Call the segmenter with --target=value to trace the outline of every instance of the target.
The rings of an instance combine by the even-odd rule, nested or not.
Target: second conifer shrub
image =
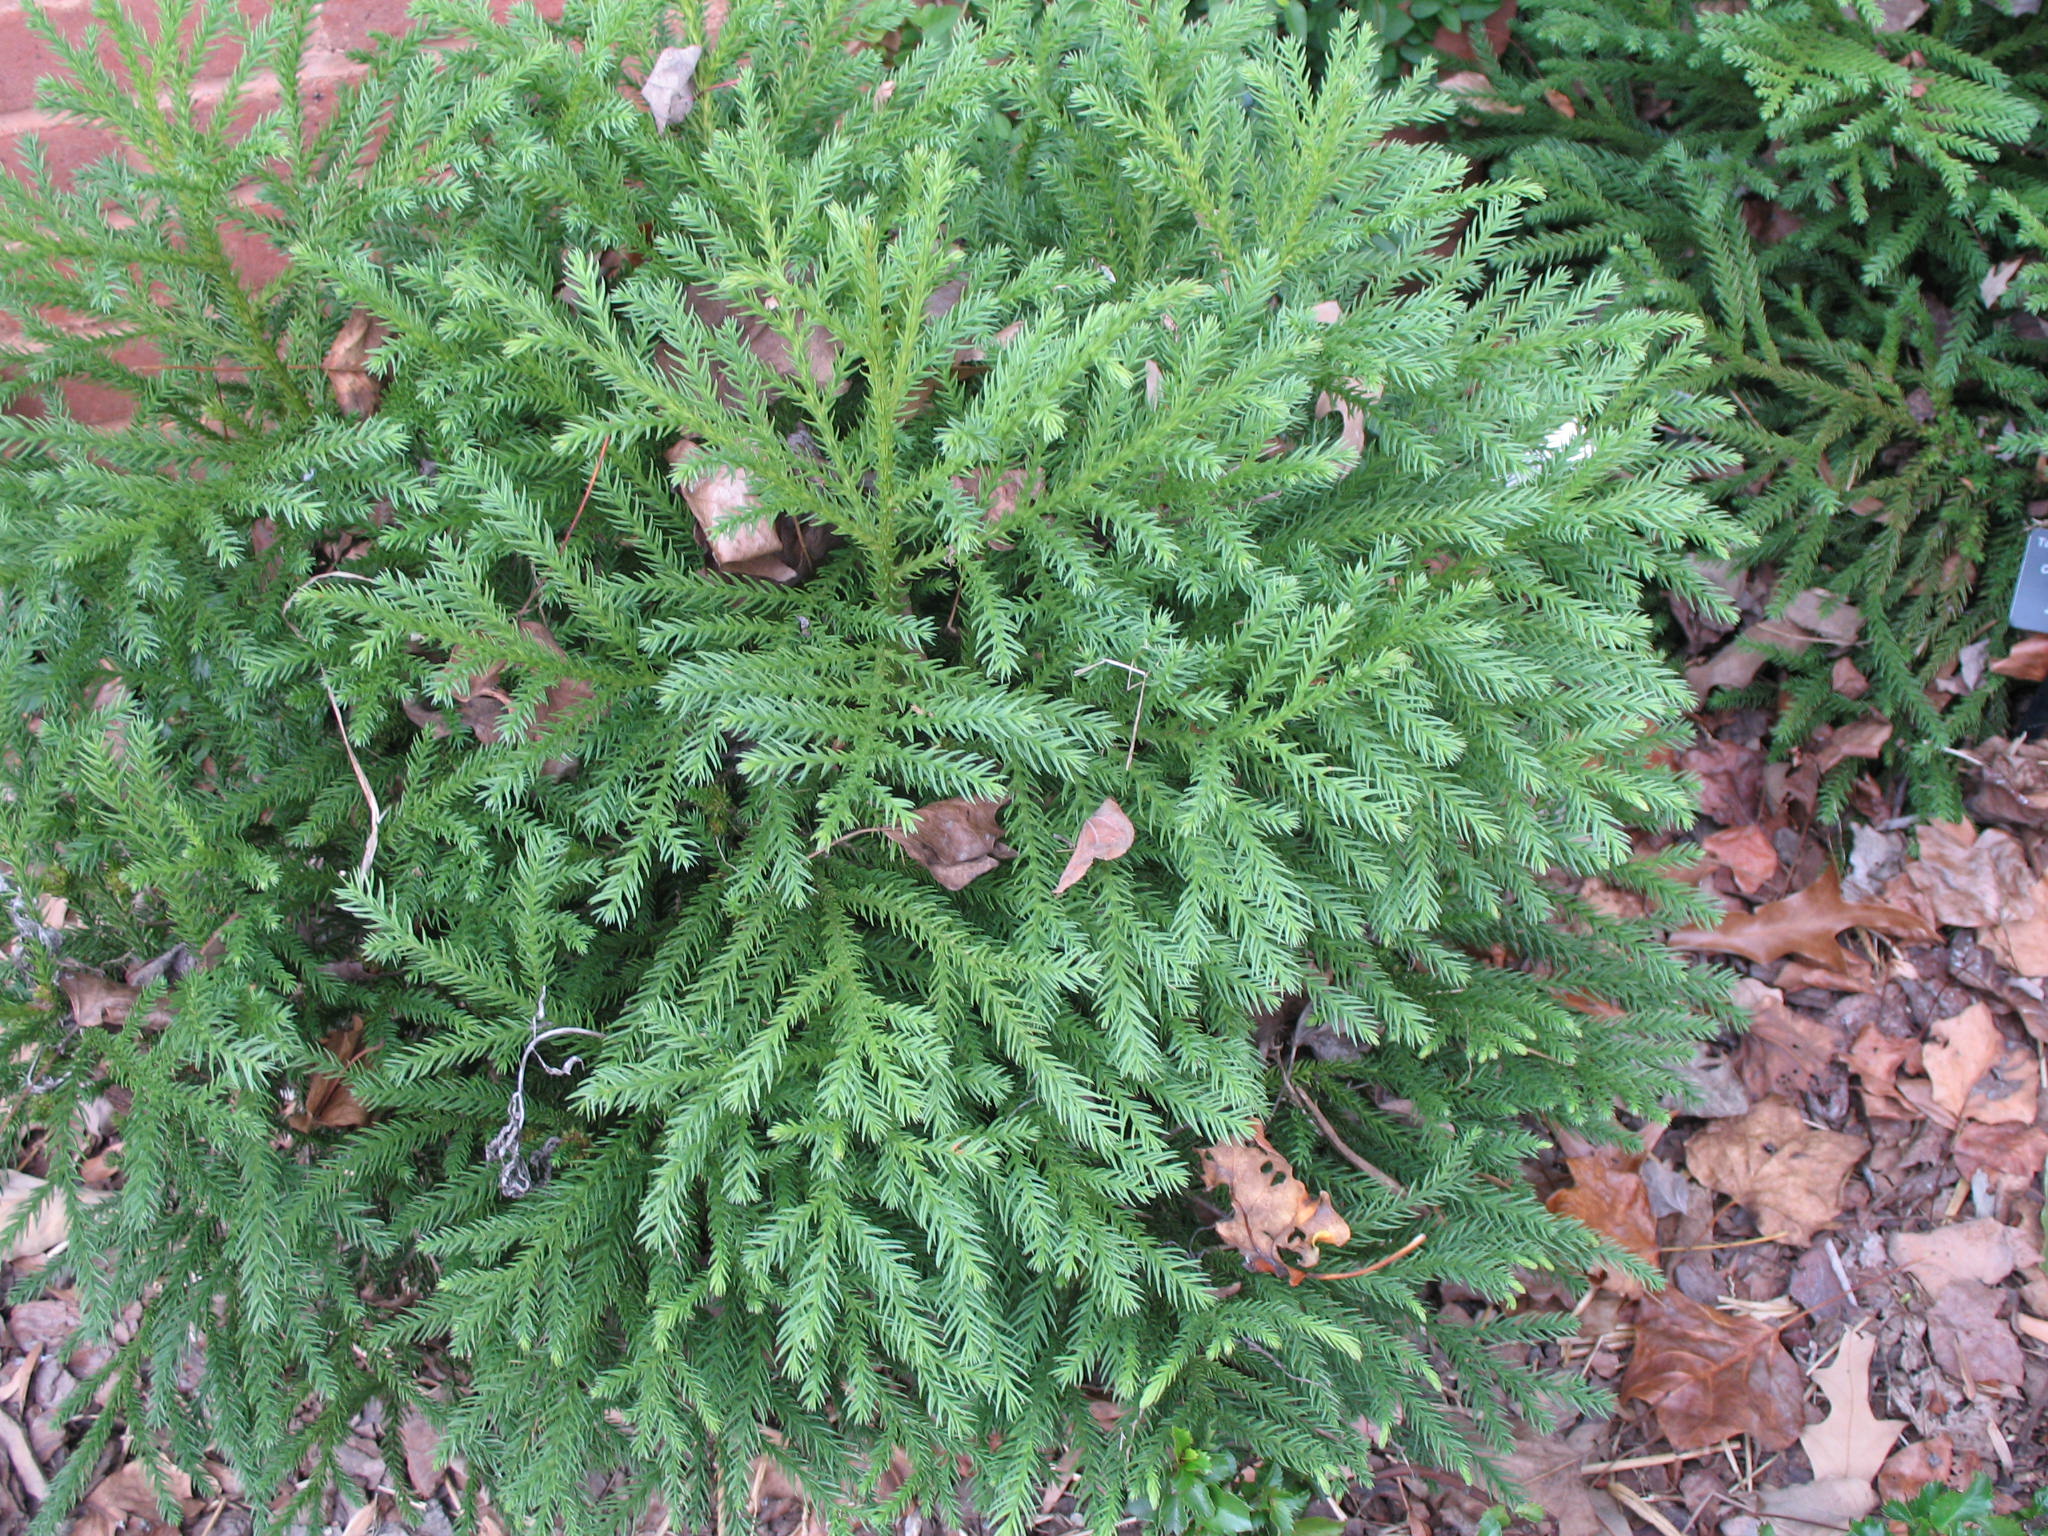
[[[1774,731],[1784,747],[1876,711],[1894,725],[1890,756],[1908,771],[1918,802],[1940,815],[1961,815],[1952,749],[2006,725],[2005,685],[1983,669],[2014,638],[2004,624],[2030,529],[2048,518],[2048,252],[2048,14],[2014,0],[1528,0],[1492,84],[1466,107],[1464,143],[1505,178],[1544,186],[1529,254],[1572,272],[1610,261],[1634,298],[1699,320],[1710,365],[1696,383],[1738,403],[1716,434],[1747,466],[1716,489],[1756,536],[1746,560],[1775,576],[1774,614],[1821,586],[1861,616],[1853,649],[1797,643],[1797,625],[1764,682],[1719,691],[1715,703],[1784,703]],[[1824,802],[1838,809],[1862,764],[1835,769]]]
[[[1515,186],[1470,186],[1455,155],[1385,137],[1441,108],[1426,89],[1384,94],[1369,34],[1338,35],[1318,88],[1263,8],[998,3],[893,53],[902,7],[735,0],[721,27],[614,0],[555,23],[442,4],[419,40],[387,48],[325,129],[181,92],[216,44],[294,80],[305,7],[247,29],[224,4],[171,15],[158,41],[105,5],[135,79],[81,47],[48,100],[110,124],[132,148],[64,188],[39,175],[0,190],[0,304],[29,320],[0,458],[0,841],[27,960],[0,1045],[72,1226],[65,1263],[97,1328],[139,1303],[50,1508],[68,1508],[118,1425],[191,1465],[210,1446],[262,1497],[333,1445],[368,1398],[423,1407],[518,1528],[608,1529],[659,1488],[685,1521],[741,1507],[755,1457],[780,1459],[838,1518],[958,1491],[1007,1527],[1034,1514],[1053,1457],[1072,1446],[1088,1517],[1107,1529],[1194,1438],[1327,1479],[1388,1439],[1419,1463],[1467,1467],[1519,1411],[1589,1392],[1530,1363],[1572,1318],[1514,1308],[1527,1273],[1618,1262],[1526,1189],[1544,1123],[1611,1135],[1615,1106],[1650,1108],[1696,1026],[1701,984],[1575,886],[1585,876],[1670,895],[1623,830],[1687,814],[1653,732],[1685,699],[1650,647],[1645,584],[1698,592],[1685,550],[1729,534],[1692,485],[1720,466],[1684,323],[1621,305],[1609,279],[1523,276]],[[79,1198],[91,1100],[122,1104],[115,1192]],[[132,395],[132,426],[91,430],[66,416],[59,380],[85,375]],[[289,248],[292,269],[252,292],[225,255],[235,225]]]

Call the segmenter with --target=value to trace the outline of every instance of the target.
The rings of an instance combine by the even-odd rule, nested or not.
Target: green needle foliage
[[[142,1322],[94,1382],[107,1406],[45,1507],[61,1517],[117,1420],[188,1464],[211,1444],[261,1496],[323,1456],[368,1398],[421,1405],[521,1529],[612,1530],[657,1490],[683,1521],[739,1510],[754,1457],[776,1457],[841,1519],[957,1493],[1014,1529],[1067,1445],[1097,1525],[1165,1492],[1179,1445],[1228,1443],[1303,1480],[1330,1479],[1380,1434],[1425,1463],[1469,1468],[1520,1412],[1591,1392],[1526,1362],[1570,1317],[1510,1312],[1525,1273],[1620,1261],[1536,1203],[1520,1176],[1543,1119],[1596,1133],[1665,1090],[1709,989],[1551,872],[1678,897],[1623,830],[1689,814],[1653,728],[1685,700],[1653,652],[1642,592],[1666,584],[1711,604],[1685,553],[1733,535],[1692,485],[1727,466],[1723,412],[1688,395],[1692,322],[1622,305],[1613,278],[1527,277],[1517,186],[1468,186],[1461,159],[1383,136],[1441,110],[1426,87],[1384,93],[1371,35],[1343,30],[1318,88],[1265,9],[996,4],[892,57],[902,6],[736,0],[715,41],[653,0],[593,0],[560,24],[437,3],[316,132],[291,91],[305,7],[246,28],[227,4],[171,6],[158,43],[108,3],[117,70],[81,46],[47,99],[117,129],[131,154],[0,190],[0,303],[31,322],[6,359],[25,410],[0,419],[0,832],[26,964],[1,1044],[73,1225],[66,1263],[98,1328],[140,1303]],[[1354,1234],[1306,1281],[1252,1270],[1215,1230],[1229,1199],[1200,1189],[1200,1150],[1260,1123]],[[276,110],[190,106],[179,85],[226,38],[288,85]],[[705,43],[694,109],[663,130],[633,91],[664,41]],[[118,1193],[77,1198],[86,1101],[125,1089]],[[921,809],[952,797],[1000,828],[957,860],[912,857]],[[1129,813],[1135,845],[1054,894],[1074,841],[1105,798]],[[133,425],[92,431],[66,416],[57,382],[79,375],[129,391]],[[237,279],[218,232],[259,230],[295,259],[261,292]],[[720,570],[767,515],[792,537],[782,582]],[[1471,1323],[1437,1317],[1437,1283],[1490,1302]],[[743,480],[750,503],[701,525],[690,509]],[[388,332],[361,369],[342,353],[370,315]],[[61,937],[41,927],[35,896],[69,902]]]
[[[1859,608],[1865,629],[1854,659],[1872,685],[1867,699],[1846,698],[1831,684],[1825,645],[1792,663],[1781,745],[1875,709],[1895,722],[1894,751],[1932,812],[1959,815],[1950,747],[2003,725],[2003,689],[1997,680],[1949,704],[1961,652],[1984,641],[2004,650],[2004,624],[2030,522],[2048,513],[2048,322],[2048,15],[1982,0],[1688,3],[1684,0],[1526,0],[1518,46],[1493,93],[1522,114],[1478,117],[1467,141],[1505,177],[1544,185],[1531,254],[1572,271],[1610,260],[1637,298],[1699,319],[1713,364],[1700,383],[1740,402],[1713,435],[1743,453],[1750,470],[1722,482],[1720,499],[1758,536],[1752,560],[1777,567],[1779,604],[1818,583]],[[1767,703],[1779,690],[1775,676],[1731,702]]]

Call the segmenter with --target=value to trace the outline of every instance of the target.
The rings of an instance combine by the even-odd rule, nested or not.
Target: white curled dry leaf
[[[1135,835],[1133,824],[1114,799],[1105,799],[1083,825],[1074,850],[1053,891],[1054,895],[1062,894],[1080,880],[1097,860],[1118,859],[1132,847]]]
[[[657,127],[665,130],[689,115],[695,104],[694,74],[703,52],[700,45],[666,48],[660,53],[641,88],[641,94]]]

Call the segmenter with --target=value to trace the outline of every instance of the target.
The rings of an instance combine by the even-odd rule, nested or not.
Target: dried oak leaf
[[[1621,1398],[1643,1400],[1654,1409],[1660,1429],[1675,1449],[1696,1449],[1736,1435],[1750,1435],[1767,1450],[1782,1451],[1796,1442],[1805,1424],[1803,1376],[1779,1341],[1779,1330],[1765,1322],[1708,1309],[1674,1288],[1637,1303],[1635,1350],[1619,1387]]]
[[[1247,1266],[1259,1272],[1286,1276],[1298,1284],[1302,1275],[1280,1255],[1293,1253],[1303,1269],[1314,1267],[1320,1260],[1320,1244],[1342,1245],[1350,1240],[1349,1224],[1336,1213],[1326,1190],[1311,1198],[1305,1185],[1295,1176],[1291,1164],[1268,1143],[1261,1126],[1255,1125],[1249,1142],[1221,1143],[1201,1150],[1204,1189],[1228,1186],[1232,1197],[1232,1214],[1213,1225],[1221,1238],[1244,1256]]]
[[[641,94],[657,127],[665,130],[687,117],[696,102],[694,74],[704,50],[701,45],[663,48],[641,87]]]
[[[1803,1248],[1842,1212],[1844,1179],[1871,1148],[1867,1137],[1808,1127],[1790,1104],[1772,1097],[1757,1104],[1745,1115],[1718,1121],[1692,1139],[1687,1148],[1687,1169],[1697,1181],[1749,1208],[1761,1233],[1782,1233],[1781,1240]]]
[[[1133,845],[1135,834],[1133,825],[1115,800],[1106,798],[1083,825],[1072,854],[1053,890],[1055,896],[1062,894],[1079,881],[1097,860],[1115,860],[1128,852]]]
[[[1845,971],[1851,962],[1835,936],[1853,926],[1916,942],[1934,942],[1938,934],[1913,912],[1884,904],[1844,901],[1836,872],[1831,866],[1808,888],[1748,913],[1732,913],[1713,931],[1686,929],[1672,932],[1670,942],[1676,947],[1734,954],[1758,963],[1769,963],[1797,953],[1834,971]]]
[[[388,335],[387,329],[366,310],[355,309],[337,334],[324,359],[323,368],[339,408],[348,416],[365,417],[375,411],[381,399],[382,385],[367,371],[368,356]]]
[[[927,869],[944,889],[957,891],[1016,854],[1003,840],[996,816],[1005,802],[952,798],[924,805],[918,811],[916,829],[887,828],[883,834]]]
[[[1649,1193],[1640,1174],[1645,1153],[1626,1153],[1614,1146],[1603,1146],[1565,1160],[1573,1183],[1550,1194],[1545,1206],[1555,1214],[1578,1220],[1655,1267],[1660,1257]],[[1644,1294],[1644,1284],[1625,1273],[1600,1269],[1591,1274],[1595,1282],[1619,1297],[1634,1298]]]
[[[1825,1392],[1831,1407],[1827,1417],[1805,1429],[1799,1437],[1817,1480],[1848,1479],[1871,1485],[1907,1424],[1878,1418],[1870,1409],[1870,1366],[1877,1342],[1853,1327],[1844,1333],[1837,1355],[1829,1366],[1813,1371],[1811,1380]]]
[[[354,1096],[344,1078],[315,1071],[309,1078],[303,1106],[287,1117],[287,1124],[303,1134],[315,1129],[341,1129],[365,1126],[370,1123],[370,1112]],[[363,1021],[358,1015],[347,1026],[330,1032],[320,1043],[344,1068],[362,1059],[366,1053],[362,1045]]]

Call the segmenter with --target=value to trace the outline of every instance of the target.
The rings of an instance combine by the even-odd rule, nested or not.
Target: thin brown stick
[[[1624,1484],[1616,1482],[1608,1484],[1607,1491],[1628,1509],[1665,1536],[1682,1536],[1677,1527],[1647,1500]]]
[[[1602,1475],[1679,1463],[1688,1460],[1714,1455],[1733,1445],[1734,1441],[1730,1440],[1695,1449],[1632,1457],[1600,1462],[1587,1462],[1578,1469],[1585,1475]]]
[[[601,441],[600,448],[589,477],[571,521],[558,542],[558,554],[565,551],[593,494],[594,488],[606,459],[612,437],[608,433]],[[545,578],[536,571],[536,580],[528,599],[514,616],[515,622],[523,618],[534,606],[543,594],[546,584]]]
[[[892,829],[875,827],[856,829],[840,836],[821,848],[814,850],[808,857],[814,859],[822,856],[850,841],[866,835],[883,834]]]
[[[1039,1512],[1041,1517],[1051,1515],[1076,1477],[1081,1448],[1078,1444],[1069,1448],[1054,1466],[1052,1476],[1041,1498]]]
[[[1715,1251],[1787,1241],[1787,1234],[1779,1231],[1746,1239],[1695,1245],[1667,1247],[1660,1250],[1663,1254]]]
[[[379,846],[384,812],[349,737],[346,717],[322,667],[319,671],[319,678],[333,714],[344,750],[369,812],[370,824],[357,872],[359,879],[367,877]],[[289,618],[289,610],[299,595],[316,582],[330,578],[369,582],[371,578],[347,572],[325,572],[308,579],[288,597],[281,612],[287,627],[303,640],[303,634]]]
[[[1401,1248],[1370,1265],[1355,1270],[1331,1273],[1303,1272],[1307,1278],[1328,1281],[1348,1280],[1372,1274],[1389,1266],[1421,1247],[1426,1241],[1428,1232],[1419,1232]]]
[[[1405,1186],[1352,1149],[1339,1134],[1319,1106],[1291,1077],[1291,1064],[1283,1060],[1281,1071],[1282,1082],[1290,1097],[1306,1113],[1337,1152],[1354,1167],[1398,1194],[1406,1196]]]

